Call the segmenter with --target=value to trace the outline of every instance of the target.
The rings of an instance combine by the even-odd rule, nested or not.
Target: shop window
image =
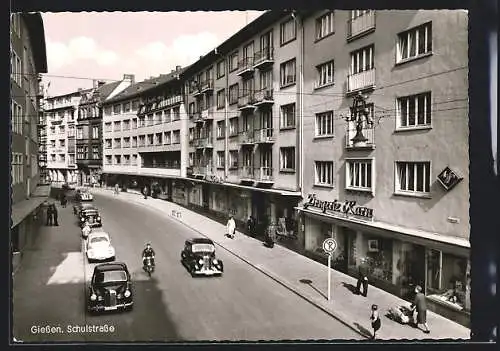
[[[392,240],[368,235],[364,235],[363,240],[364,256],[367,260],[370,276],[373,278],[387,281],[392,283],[392,263],[393,255]]]

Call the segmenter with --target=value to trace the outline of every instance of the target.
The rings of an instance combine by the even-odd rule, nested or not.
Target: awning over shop
[[[50,192],[50,186],[38,186],[32,196],[28,199],[12,204],[11,211],[11,228],[13,228],[21,222],[30,214],[36,209],[45,201],[47,200]]]
[[[305,209],[302,207],[295,207],[295,209],[303,212],[317,219],[330,222],[334,224],[343,225],[355,230],[359,230],[369,233],[378,234],[387,236],[388,234],[401,240],[406,241],[425,246],[429,246],[429,242],[432,242],[435,248],[444,251],[451,251],[457,254],[466,255],[470,249],[470,241],[462,238],[424,231],[416,229],[406,228],[382,222],[374,221],[365,221],[350,217],[342,217],[327,213],[323,213],[317,210]]]

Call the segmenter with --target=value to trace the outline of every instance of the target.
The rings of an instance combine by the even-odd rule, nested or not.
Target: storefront
[[[429,309],[466,326],[470,323],[470,283],[469,250],[468,243],[435,234],[400,228],[373,220],[373,210],[358,205],[353,202],[326,202],[310,198],[299,210],[303,219],[304,248],[306,255],[324,263],[327,263],[327,255],[323,252],[322,243],[327,238],[334,238],[337,242],[337,248],[332,257],[333,267],[356,278],[361,258],[365,258],[369,268],[369,277],[371,284],[409,301],[413,298],[415,285],[422,285],[428,300]]]

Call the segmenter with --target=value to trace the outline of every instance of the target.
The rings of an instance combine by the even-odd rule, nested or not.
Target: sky
[[[73,92],[80,88],[91,88],[94,80],[116,81],[122,79],[124,74],[134,74],[137,81],[167,73],[179,66],[184,67],[196,61],[202,55],[206,54],[263,13],[262,11],[236,11],[204,12],[122,12],[42,13],[43,18],[47,52],[48,71],[43,80],[45,87],[50,83],[48,94],[52,96]]]

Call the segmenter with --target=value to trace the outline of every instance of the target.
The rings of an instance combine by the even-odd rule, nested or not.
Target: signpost
[[[328,298],[327,296],[328,301],[330,301],[331,295],[331,262],[332,254],[335,250],[337,247],[337,243],[333,238],[329,238],[325,240],[324,239],[323,246],[322,244],[323,249],[328,255]]]

